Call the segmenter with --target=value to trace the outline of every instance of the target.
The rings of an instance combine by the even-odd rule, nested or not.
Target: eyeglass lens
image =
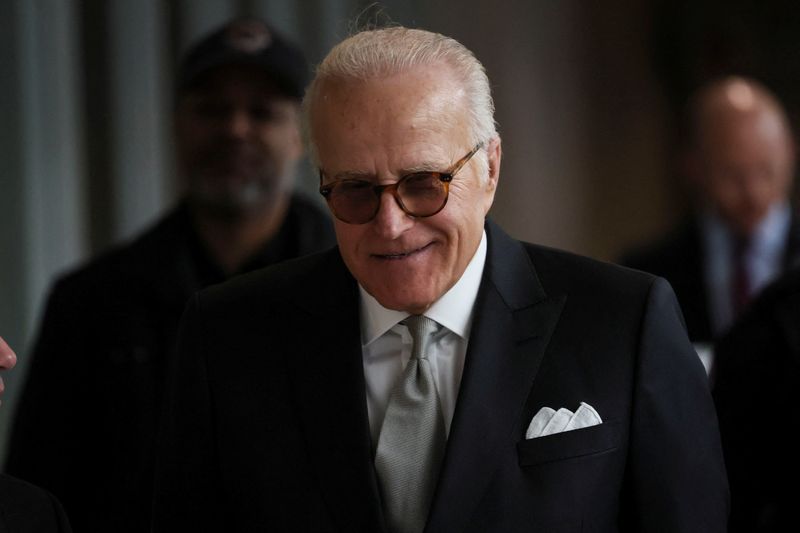
[[[410,215],[423,217],[432,215],[442,208],[447,197],[447,186],[440,178],[440,173],[414,173],[405,177],[396,184],[395,198],[399,200],[400,207]],[[344,180],[332,189],[328,199],[336,215],[344,221],[354,223],[363,223],[369,221],[377,212],[379,208],[383,189],[390,187],[376,187],[370,182],[359,180]]]
[[[425,217],[434,215],[444,208],[448,198],[450,180],[483,145],[482,141],[454,165],[450,173],[430,172],[416,172],[402,177],[398,182],[388,185],[375,185],[366,180],[346,179],[338,181],[328,186],[321,186],[320,191],[325,197],[335,216],[346,223],[363,224],[373,219],[379,210],[382,194],[387,190],[392,193],[396,201],[403,211],[411,216]],[[320,181],[323,182],[323,175],[320,169]]]

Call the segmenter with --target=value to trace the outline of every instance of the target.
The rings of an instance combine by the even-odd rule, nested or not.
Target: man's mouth
[[[402,252],[385,254],[371,254],[376,258],[383,260],[387,260],[391,261],[398,260],[403,260],[416,255],[428,249],[434,243],[430,243],[422,247],[414,249],[406,252]]]

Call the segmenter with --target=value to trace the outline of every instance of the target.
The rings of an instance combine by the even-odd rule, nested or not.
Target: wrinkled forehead
[[[380,78],[358,79],[336,78],[320,80],[314,101],[310,103],[310,136],[321,155],[331,142],[340,147],[350,139],[355,143],[373,145],[391,145],[422,139],[428,136],[446,136],[456,142],[468,139],[465,92],[451,72],[436,65],[416,67],[407,71]]]

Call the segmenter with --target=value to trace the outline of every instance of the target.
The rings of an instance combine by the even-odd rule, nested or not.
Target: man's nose
[[[238,109],[233,109],[229,114],[225,126],[226,132],[230,137],[240,139],[246,139],[250,134],[252,127],[252,120],[249,114],[246,110]]]
[[[381,237],[387,239],[394,239],[398,237],[413,225],[414,221],[413,217],[404,212],[391,192],[385,189],[380,196],[380,202],[378,211],[372,222],[374,228]]]
[[[16,355],[2,338],[0,336],[0,370],[10,370],[16,365],[17,359]]]

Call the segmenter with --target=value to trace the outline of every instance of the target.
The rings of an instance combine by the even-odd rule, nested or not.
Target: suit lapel
[[[489,221],[487,229],[489,247],[485,270],[477,302],[459,394],[439,483],[426,530],[431,531],[463,531],[470,520],[470,513],[464,511],[476,508],[502,455],[509,453],[503,448],[509,441],[514,442],[520,417],[551,335],[560,315],[566,296],[546,296],[527,254],[521,244],[507,236],[496,226]]]
[[[328,253],[329,261],[319,272],[323,273],[325,287],[309,287],[308,294],[298,296],[299,306],[314,317],[306,323],[308,328],[299,335],[297,352],[291,359],[291,375],[296,393],[295,399],[306,439],[311,462],[320,482],[326,503],[340,529],[344,531],[383,531],[380,504],[372,461],[361,349],[357,286],[341,261],[337,250]]]

